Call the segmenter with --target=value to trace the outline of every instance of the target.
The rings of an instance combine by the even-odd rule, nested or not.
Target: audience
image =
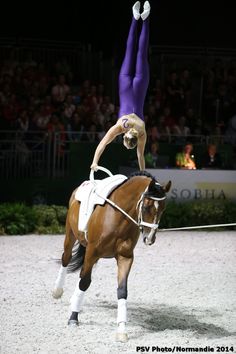
[[[208,169],[218,169],[222,168],[222,163],[220,155],[217,152],[217,148],[215,144],[211,144],[207,146],[209,147],[208,148],[206,153],[203,157],[202,162],[202,167]]]
[[[148,168],[156,168],[158,165],[158,147],[159,147],[157,142],[153,142],[151,145],[150,150],[149,152],[145,154],[145,159],[147,169]]]
[[[173,114],[177,116],[183,114],[184,104],[184,97],[185,99],[183,87],[181,85],[178,76],[176,72],[171,72],[167,80],[166,85],[166,91],[167,101],[172,108],[172,110]]]
[[[70,89],[68,85],[66,84],[64,75],[59,75],[57,83],[52,87],[52,93],[51,91],[53,103],[57,105],[62,103],[65,102],[66,98],[70,91]]]
[[[43,62],[37,62],[30,52],[23,61],[12,59],[1,61],[0,70],[0,130],[17,130],[24,134],[30,131],[36,131],[43,134],[52,136],[55,132],[59,132],[63,140],[82,140],[94,142],[101,140],[107,130],[117,121],[119,108],[112,100],[107,89],[103,83],[95,83],[90,78],[80,82],[74,78],[79,74],[75,75],[65,59],[58,61],[50,67]],[[166,75],[161,78],[155,78],[150,87],[145,107],[145,120],[150,150],[146,155],[147,165],[155,165],[158,157],[158,146],[157,141],[165,143],[172,142],[182,144],[192,135],[191,141],[197,143],[196,135],[201,136],[215,135],[215,141],[219,144],[227,142],[235,145],[236,85],[236,66],[234,62],[226,63],[218,59],[214,63],[208,62],[203,71],[198,68],[198,75],[203,75],[203,95],[201,117],[197,108],[199,101],[199,80],[193,70],[184,64],[179,68],[171,63],[166,63]],[[176,165],[180,168],[196,168],[194,160],[191,158],[192,144],[186,144],[184,151],[176,156]],[[222,166],[216,151],[213,165]],[[204,161],[204,168],[217,166],[208,166],[211,160],[207,161],[208,153]],[[213,145],[209,145],[208,151],[214,151]],[[171,135],[175,136],[174,140]]]
[[[70,120],[67,125],[68,137],[70,141],[80,141],[82,137],[81,136],[84,130],[84,128],[81,117],[78,112],[75,111],[72,116]]]
[[[192,154],[193,149],[193,145],[191,143],[187,143],[184,147],[182,152],[181,153],[177,153],[176,158],[176,166],[182,169],[196,169],[196,165],[194,161],[194,157]]]
[[[171,132],[173,133],[171,134],[181,137],[186,137],[190,135],[190,130],[188,126],[186,124],[186,120],[185,116],[181,116],[178,120],[178,123],[174,125]]]

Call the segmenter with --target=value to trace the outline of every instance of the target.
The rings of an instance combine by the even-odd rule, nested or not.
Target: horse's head
[[[146,245],[151,245],[155,242],[156,234],[160,220],[162,214],[165,208],[166,193],[168,193],[171,187],[171,180],[164,186],[160,185],[155,179],[152,179],[147,189],[142,196],[139,207],[139,218],[142,236],[143,240]]]

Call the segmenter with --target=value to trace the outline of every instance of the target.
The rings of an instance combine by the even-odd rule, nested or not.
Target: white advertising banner
[[[184,200],[184,201],[192,199],[221,199],[236,200],[236,171],[220,170],[188,170],[166,169],[147,169],[156,179],[162,183],[167,183],[170,179],[172,182],[172,187],[169,193],[168,198],[172,200]]]
[[[168,194],[168,199],[179,201],[213,199],[217,200],[222,199],[232,200],[236,201],[236,171],[230,170],[191,170],[169,169],[147,169],[147,171],[153,175],[160,183],[164,184],[171,180],[172,184],[171,190]],[[138,170],[131,168],[121,167],[120,172],[128,176],[132,172]]]

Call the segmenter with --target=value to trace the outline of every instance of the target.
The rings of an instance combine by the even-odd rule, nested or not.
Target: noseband
[[[155,231],[156,230],[158,229],[159,225],[159,224],[156,219],[156,215],[154,218],[153,223],[151,223],[143,221],[143,217],[142,212],[144,200],[145,198],[153,200],[159,202],[157,201],[165,200],[166,198],[166,196],[162,197],[157,197],[151,196],[145,191],[141,196],[137,204],[136,210],[137,209],[139,210],[138,215],[138,225],[141,231],[143,230],[143,227],[147,227],[150,228]]]

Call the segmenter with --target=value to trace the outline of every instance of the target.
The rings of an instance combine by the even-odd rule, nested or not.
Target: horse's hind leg
[[[93,255],[93,252],[90,252],[89,247],[86,250],[84,263],[80,274],[80,278],[77,284],[74,292],[71,298],[71,310],[72,312],[68,322],[68,325],[78,325],[78,314],[81,310],[83,303],[85,292],[89,287],[91,283],[91,277],[92,269],[98,258]]]
[[[74,244],[76,240],[74,235],[69,224],[68,218],[67,217],[66,226],[66,234],[64,242],[64,251],[62,257],[62,264],[59,270],[57,278],[55,282],[54,288],[52,293],[53,297],[57,299],[61,297],[63,293],[63,288],[65,284],[65,281],[67,273],[67,267],[69,263],[72,256],[72,251]]]
[[[118,326],[116,336],[116,340],[121,342],[125,342],[129,339],[128,338],[126,330],[127,314],[127,294],[128,296],[127,285],[128,277],[133,261],[133,255],[130,257],[124,257],[120,255],[117,256],[118,274],[118,286],[117,293],[118,301],[117,324]]]

